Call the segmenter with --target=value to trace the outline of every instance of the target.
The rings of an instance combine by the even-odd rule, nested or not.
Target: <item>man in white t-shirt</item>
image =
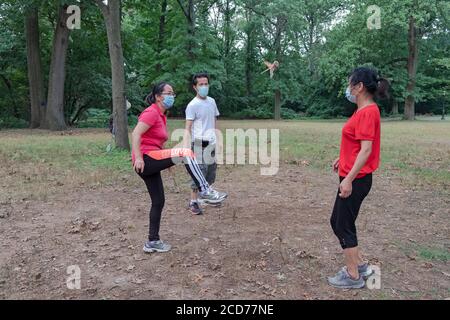
[[[206,73],[198,73],[194,75],[192,84],[197,96],[191,100],[186,109],[186,133],[184,139],[185,147],[190,147],[194,152],[200,167],[208,183],[211,185],[215,182],[217,166],[215,156],[216,134],[215,134],[217,118],[220,114],[214,99],[208,96],[209,88],[209,75]],[[194,214],[201,214],[202,212],[199,203],[197,186],[193,183],[191,186],[192,190],[191,199],[189,206],[190,211]],[[216,191],[221,197],[226,198],[228,194]],[[208,203],[206,199],[204,203]]]

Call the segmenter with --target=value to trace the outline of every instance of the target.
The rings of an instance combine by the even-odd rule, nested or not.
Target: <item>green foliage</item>
[[[13,128],[24,128],[28,127],[28,123],[26,120],[13,117],[14,116],[5,116],[0,118],[0,129]]]
[[[274,90],[281,90],[282,118],[293,119],[299,116],[326,118],[348,116],[353,110],[343,95],[349,72],[358,65],[371,65],[391,81],[391,99],[380,103],[384,115],[391,113],[394,102],[402,109],[406,95],[408,45],[407,40],[409,15],[414,14],[420,34],[417,84],[414,92],[418,113],[438,113],[449,104],[450,70],[449,1],[380,0],[376,3],[381,9],[381,29],[368,30],[366,23],[370,15],[366,8],[373,2],[350,0],[322,0],[308,1],[286,0],[267,1],[255,0],[194,0],[194,28],[190,29],[190,22],[177,0],[167,0],[167,12],[161,12],[163,0],[147,1],[122,1],[122,37],[125,59],[126,95],[132,106],[129,119],[131,124],[146,106],[143,102],[153,83],[164,80],[172,83],[177,94],[176,103],[170,114],[183,117],[185,108],[194,95],[190,81],[194,72],[207,71],[211,74],[210,95],[216,99],[222,115],[231,118],[272,118],[274,113]],[[65,97],[65,117],[70,126],[103,125],[111,109],[111,71],[105,27],[101,12],[93,1],[81,1],[82,13],[81,29],[71,31],[66,70]],[[20,126],[29,119],[28,81],[24,29],[24,13],[32,4],[39,7],[41,51],[44,81],[46,91],[54,27],[59,0],[33,1],[4,0],[0,6],[0,114],[3,123],[17,126],[12,119],[21,119]],[[280,66],[271,80],[265,69],[264,60],[270,61],[279,60]],[[100,120],[96,115],[85,110],[104,109],[104,119]],[[186,10],[188,1],[180,1]],[[165,31],[160,33],[161,20]]]

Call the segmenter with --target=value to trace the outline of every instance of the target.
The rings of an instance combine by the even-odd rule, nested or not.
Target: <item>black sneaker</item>
[[[199,202],[191,202],[189,205],[189,209],[193,215],[201,215],[203,212],[198,203]]]

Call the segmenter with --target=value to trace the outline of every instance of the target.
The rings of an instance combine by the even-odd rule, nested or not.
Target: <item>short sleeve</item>
[[[158,115],[153,111],[151,109],[147,111],[145,111],[139,116],[138,121],[146,124],[151,127],[152,126],[155,124]]]
[[[215,109],[215,117],[217,117],[221,114],[220,113],[218,109],[217,105],[214,99],[212,99],[213,104]]]
[[[358,140],[365,140],[374,141],[376,137],[377,117],[379,116],[373,112],[363,112],[359,117],[355,129],[355,138]]]
[[[195,112],[194,108],[195,109],[193,104],[188,104],[188,105],[185,112],[186,114],[186,120],[195,120],[196,114],[195,116]]]

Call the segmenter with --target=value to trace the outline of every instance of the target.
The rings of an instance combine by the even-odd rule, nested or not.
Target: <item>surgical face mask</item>
[[[209,86],[202,86],[198,87],[198,93],[202,98],[206,98],[208,95],[209,90]]]
[[[170,109],[173,105],[175,100],[174,96],[170,95],[164,95],[163,105],[165,109]]]
[[[351,92],[350,87],[347,87],[346,92],[345,94],[347,99],[352,103],[356,103],[356,96],[352,95]]]

